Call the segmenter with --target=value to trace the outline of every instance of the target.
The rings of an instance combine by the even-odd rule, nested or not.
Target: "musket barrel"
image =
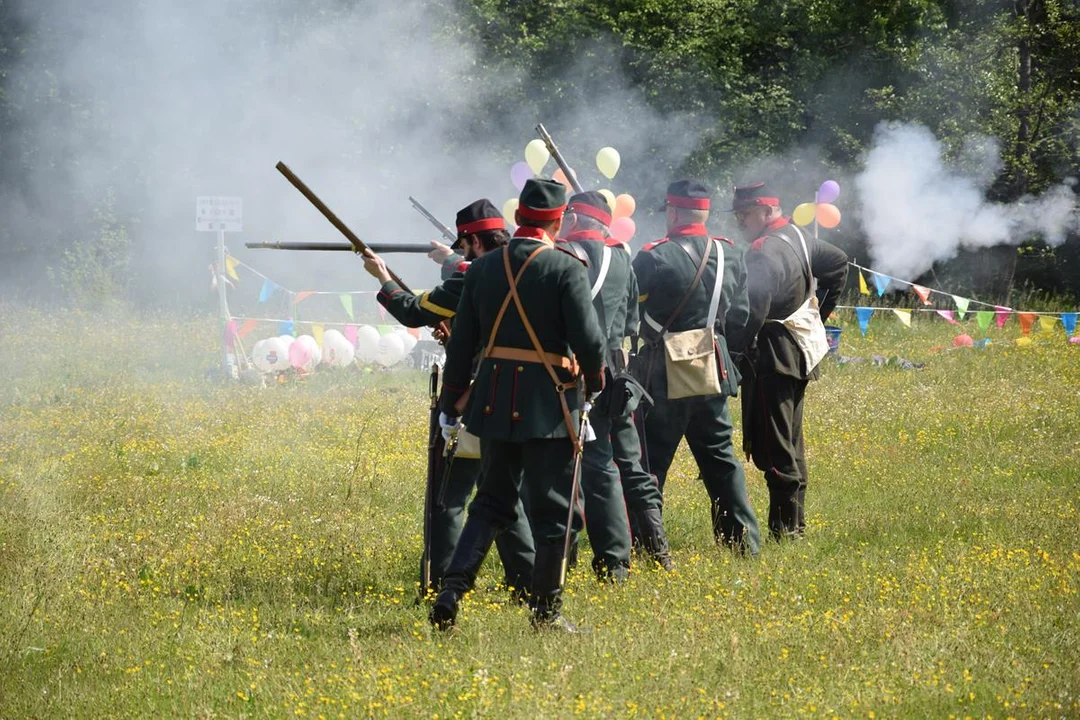
[[[452,243],[457,241],[457,235],[452,229],[443,223],[429,211],[413,196],[409,196],[409,199],[414,208],[442,233],[444,237]]]
[[[546,146],[567,179],[570,183],[575,193],[581,194],[585,190],[577,179],[575,174],[570,167],[555,144],[553,139],[541,122],[535,128],[539,136]]]
[[[271,242],[259,242],[245,243],[245,247],[251,249],[265,249],[311,251],[341,251],[356,252],[355,248],[349,243],[319,242],[293,242],[273,241]],[[367,243],[366,247],[376,253],[428,253],[432,249],[430,245],[417,243]]]

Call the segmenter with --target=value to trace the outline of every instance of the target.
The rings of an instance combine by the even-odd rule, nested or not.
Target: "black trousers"
[[[803,409],[807,380],[781,374],[759,374],[744,377],[743,393],[744,447],[752,458],[756,467],[763,471],[770,494],[770,516],[777,503],[795,503],[797,507],[796,527],[786,527],[788,531],[805,529],[804,499],[808,478],[803,431]],[[770,518],[770,529],[775,525]]]

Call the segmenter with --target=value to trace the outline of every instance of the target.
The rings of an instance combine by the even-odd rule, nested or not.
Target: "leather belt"
[[[536,350],[516,348],[501,346],[493,346],[486,356],[490,358],[521,362],[544,363],[545,359],[551,365],[562,368],[572,373],[576,373],[577,365],[571,358],[553,353],[544,353],[544,360]]]

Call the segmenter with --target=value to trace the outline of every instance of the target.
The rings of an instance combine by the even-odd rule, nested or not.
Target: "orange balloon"
[[[568,179],[562,169],[558,168],[552,175],[552,179],[564,185],[568,190],[572,192],[572,183]],[[571,167],[571,173],[574,173],[576,178],[576,174]]]
[[[841,214],[838,208],[832,204],[824,203],[820,203],[816,205],[816,219],[820,226],[829,229],[837,227],[841,219]]]
[[[636,202],[632,196],[624,193],[617,196],[615,201],[614,218],[627,217],[631,217],[636,209]]]

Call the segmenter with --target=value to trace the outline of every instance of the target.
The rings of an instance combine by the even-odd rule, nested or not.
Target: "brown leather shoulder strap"
[[[662,338],[668,329],[684,308],[690,297],[701,280],[709,258],[711,247],[711,240],[707,245],[698,265],[696,273],[690,285],[684,293],[675,309],[664,323],[659,333]],[[723,272],[723,267],[718,267],[716,272]]]
[[[541,245],[528,256],[520,268],[516,276],[512,275],[510,271],[509,246],[503,246],[504,263],[507,270],[507,277],[511,290],[506,296],[498,312],[490,333],[489,340],[482,357],[487,358],[495,345],[497,334],[506,311],[513,297],[513,293],[516,289],[516,285],[522,276],[525,270],[535,257],[544,250],[550,249],[549,245]]]
[[[550,246],[542,246],[529,256],[516,277],[513,276],[508,255],[504,256],[504,267],[510,286],[510,293],[522,322],[538,356],[552,380],[559,398],[569,438],[576,449],[578,445],[578,434],[571,415],[565,395],[566,390],[575,386],[577,382],[563,383],[555,370],[529,321],[517,289],[517,285],[522,275],[522,271],[531,259]]]

